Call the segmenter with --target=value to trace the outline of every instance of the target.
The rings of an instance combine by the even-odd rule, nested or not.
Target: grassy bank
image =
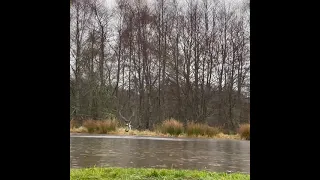
[[[98,179],[105,180],[113,179],[117,180],[121,180],[125,179],[130,180],[148,180],[146,179],[155,180],[173,179],[178,180],[196,180],[200,179],[207,180],[215,179],[230,180],[249,180],[251,175],[247,174],[233,173],[229,174],[225,173],[218,173],[206,171],[186,170],[164,169],[139,168],[87,168],[85,169],[70,169],[70,180]]]
[[[207,138],[230,139],[243,139],[250,140],[250,124],[245,124],[241,125],[239,129],[237,134],[223,134],[221,128],[208,126],[207,124],[199,123],[189,122],[185,129],[182,123],[176,120],[172,119],[166,120],[162,123],[154,127],[154,131],[145,130],[141,131],[134,129],[128,132],[126,132],[124,127],[121,127],[119,122],[113,119],[111,120],[100,121],[88,120],[83,122],[82,125],[77,124],[73,121],[70,122],[70,133],[93,133],[102,134],[125,135],[153,136],[172,137],[190,137]]]

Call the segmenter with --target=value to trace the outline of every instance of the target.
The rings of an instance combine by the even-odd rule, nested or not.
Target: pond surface
[[[98,166],[109,167],[140,167],[165,168],[209,170],[219,172],[224,172],[228,171],[250,173],[250,141],[228,140],[189,139],[183,138],[167,138],[128,136],[121,136],[74,134],[70,134],[70,168],[78,168]]]

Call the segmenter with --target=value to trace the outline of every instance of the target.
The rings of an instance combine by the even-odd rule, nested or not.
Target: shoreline
[[[70,129],[70,135],[79,135],[98,136],[108,135],[123,136],[130,136],[135,137],[133,136],[142,137],[146,137],[165,138],[174,138],[193,139],[210,139],[229,140],[238,140],[251,141],[249,140],[241,139],[240,135],[239,134],[231,135],[220,133],[212,137],[204,136],[189,136],[186,134],[182,134],[175,136],[176,135],[165,134],[157,132],[151,131],[144,131],[132,130],[126,133],[124,128],[120,128],[115,131],[112,131],[108,133],[91,133],[85,132],[78,130],[77,132],[77,128],[72,128],[74,129]]]

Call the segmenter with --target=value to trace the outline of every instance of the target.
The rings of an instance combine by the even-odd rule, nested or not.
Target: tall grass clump
[[[205,127],[201,124],[192,122],[188,122],[187,125],[186,130],[186,134],[189,136],[197,136],[202,135],[202,137],[205,133]]]
[[[167,134],[174,135],[178,135],[182,134],[184,129],[183,127],[183,123],[180,122],[174,119],[171,119],[167,120],[163,121],[163,122],[159,127],[160,132],[165,134],[169,133]]]
[[[112,131],[116,131],[117,125],[118,125],[118,121],[114,119],[109,119],[107,120],[97,121],[97,131],[98,133],[105,134]]]
[[[213,127],[207,126],[206,133],[207,136],[211,137],[215,136],[221,132],[220,130],[221,129],[217,127]]]
[[[97,131],[97,122],[94,120],[85,120],[84,122],[83,120],[83,125],[86,129],[87,127],[88,133],[93,133]]]
[[[76,122],[73,118],[70,122],[70,127],[71,129],[76,128],[78,124]]]
[[[82,126],[81,126],[77,128],[71,128],[70,131],[72,133],[88,133],[88,132],[87,128],[86,128]]]
[[[250,124],[241,124],[239,128],[239,132],[241,139],[250,140]]]
[[[112,131],[116,131],[117,125],[118,125],[118,121],[114,119],[110,119],[106,120],[87,120],[83,122],[83,126],[87,129],[89,133],[96,133],[105,134]]]
[[[189,136],[207,136],[212,137],[216,135],[221,132],[220,131],[219,128],[215,127],[211,127],[206,124],[190,122],[187,123],[186,134]]]

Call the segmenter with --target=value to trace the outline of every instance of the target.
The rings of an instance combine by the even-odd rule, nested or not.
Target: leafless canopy
[[[137,117],[131,124],[139,129],[152,129],[154,125],[160,123],[169,118],[173,118],[186,124],[188,120],[211,125],[225,126],[227,130],[235,131],[240,124],[250,122],[250,13],[249,0],[234,1],[226,0],[119,0],[112,1],[107,0],[72,0],[70,11],[70,113],[73,119],[79,118],[102,119],[118,117],[122,119],[127,123],[131,123],[133,116]],[[133,109],[132,116],[128,117]]]

